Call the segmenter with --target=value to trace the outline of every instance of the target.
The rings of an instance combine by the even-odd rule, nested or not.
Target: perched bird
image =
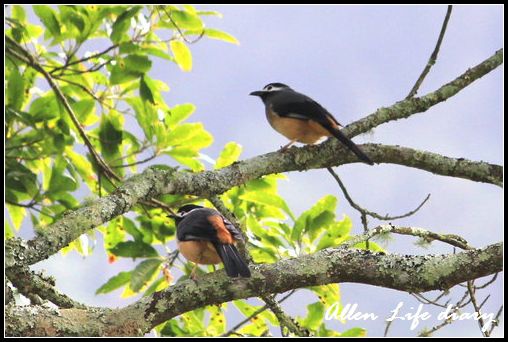
[[[251,92],[250,95],[259,96],[265,105],[267,119],[272,127],[291,141],[281,149],[284,150],[296,142],[307,144],[312,144],[318,142],[321,138],[333,136],[346,146],[362,161],[370,165],[374,164],[370,158],[356,145],[340,131],[342,125],[322,106],[317,102],[305,95],[297,92],[288,86],[282,83],[270,83],[263,88],[263,90]]]
[[[206,265],[223,263],[228,277],[251,277],[250,270],[235,246],[235,242],[243,239],[240,231],[217,211],[213,209],[191,204],[181,207],[178,211],[178,215],[172,215],[176,222],[177,228],[177,239],[178,249],[185,258],[196,264],[191,274],[191,278],[195,278],[195,272],[198,264]]]

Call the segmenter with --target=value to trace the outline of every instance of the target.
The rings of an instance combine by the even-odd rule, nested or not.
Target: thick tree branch
[[[205,275],[197,281],[189,280],[180,282],[163,291],[156,293],[124,308],[115,310],[99,309],[80,310],[76,309],[64,309],[56,311],[39,307],[24,307],[8,306],[6,313],[6,334],[10,336],[32,336],[36,335],[55,336],[71,335],[90,336],[113,336],[142,335],[158,324],[183,313],[200,307],[227,302],[232,300],[285,292],[296,288],[333,283],[353,282],[412,292],[422,292],[440,289],[447,289],[457,284],[501,271],[503,262],[502,242],[480,249],[475,249],[455,254],[443,255],[424,255],[416,256],[376,253],[364,250],[355,250],[343,248],[332,248],[323,250],[311,255],[307,255],[270,264],[251,266],[252,278],[229,279],[222,270]]]
[[[48,278],[39,273],[29,270],[27,266],[23,268],[9,269],[6,273],[7,278],[11,281],[13,285],[20,293],[29,298],[34,295],[39,297],[44,300],[48,300],[61,308],[86,308],[85,304],[78,303],[64,294],[60,293],[55,287],[54,280]]]
[[[210,198],[214,195],[222,193],[233,187],[265,175],[290,171],[314,169],[357,162],[356,157],[333,140],[320,145],[292,148],[285,152],[273,152],[235,163],[223,169],[198,173],[167,171],[149,168],[142,173],[131,178],[110,195],[97,200],[75,211],[71,212],[55,224],[44,228],[39,236],[28,242],[24,242],[19,239],[11,239],[6,242],[6,266],[11,267],[15,265],[31,265],[52,255],[87,231],[129,211],[135,204],[165,194],[186,194]],[[397,164],[421,169],[437,174],[463,178],[502,186],[503,168],[498,165],[446,157],[433,153],[397,146],[365,144],[362,147],[374,161]]]

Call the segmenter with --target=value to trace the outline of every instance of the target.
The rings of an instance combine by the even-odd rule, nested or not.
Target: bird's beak
[[[260,96],[264,94],[266,92],[262,91],[256,91],[252,92],[248,95],[256,96]]]

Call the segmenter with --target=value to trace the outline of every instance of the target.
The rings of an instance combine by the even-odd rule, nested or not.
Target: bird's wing
[[[272,108],[279,116],[293,118],[303,120],[312,120],[317,122],[326,127],[331,127],[342,126],[327,110],[318,103],[306,95],[292,91],[286,91],[273,98],[272,103]]]
[[[179,241],[200,240],[230,244],[237,240],[241,240],[242,238],[241,232],[230,222],[226,219],[216,210],[208,208],[201,208],[199,209],[195,209],[185,215],[184,219],[177,225],[177,237]]]
[[[180,241],[192,241],[190,240],[199,241],[218,241],[216,228],[214,228],[208,220],[208,216],[210,216],[210,210],[206,208],[200,209],[195,209],[185,215],[185,217],[178,223],[177,228],[177,239]]]

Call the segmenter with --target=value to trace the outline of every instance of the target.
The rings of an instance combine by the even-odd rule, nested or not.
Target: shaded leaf
[[[128,37],[124,37],[124,35],[130,27],[131,21],[130,19],[136,15],[140,11],[142,7],[140,6],[135,6],[123,12],[116,20],[112,27],[112,30],[110,38],[115,43],[119,43],[122,41],[128,40]]]
[[[162,261],[159,259],[149,259],[140,263],[132,272],[130,284],[130,288],[135,292],[139,292],[140,289],[148,283],[148,282],[157,271]]]
[[[34,12],[39,18],[44,25],[55,38],[59,37],[61,33],[60,24],[57,18],[56,14],[50,6],[44,5],[35,5],[31,8],[33,8]]]
[[[105,294],[117,289],[125,285],[130,282],[131,276],[131,272],[120,272],[120,273],[111,278],[104,284],[98,289],[96,290],[95,294]]]
[[[111,253],[118,256],[134,258],[145,257],[154,257],[158,256],[158,252],[149,244],[139,241],[127,241],[125,242],[120,242],[114,247],[110,250]]]

